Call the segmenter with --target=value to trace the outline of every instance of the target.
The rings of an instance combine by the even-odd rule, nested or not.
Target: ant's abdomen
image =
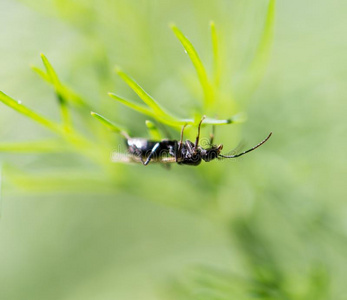
[[[150,141],[144,138],[131,138],[126,141],[126,145],[127,143],[129,153],[137,155],[139,155],[139,151],[142,155],[144,155],[154,147],[154,145],[158,142],[152,141]]]

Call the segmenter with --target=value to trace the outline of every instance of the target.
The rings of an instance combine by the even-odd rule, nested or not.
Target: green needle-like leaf
[[[44,65],[46,69],[47,73],[48,77],[49,75],[50,80],[55,87],[59,87],[60,86],[60,82],[56,73],[52,66],[46,57],[42,52],[41,54],[41,58]]]
[[[48,74],[39,68],[35,66],[31,66],[31,69],[36,73],[45,81],[50,84],[52,84],[50,77],[49,75],[48,77]]]
[[[162,115],[157,115],[151,110],[143,106],[137,104],[129,100],[120,97],[113,93],[109,93],[109,96],[113,98],[132,109],[139,112],[143,114],[151,117],[163,124],[165,124],[179,130],[181,126],[186,124],[189,125],[197,125],[200,119],[182,119],[174,117],[168,114]],[[206,125],[210,124],[211,125],[220,125],[229,124],[237,122],[241,122],[237,116],[231,118],[223,120],[212,119],[210,118],[205,119],[203,124]]]
[[[251,92],[257,87],[261,80],[264,74],[270,55],[273,39],[275,15],[275,8],[276,0],[269,0],[267,14],[263,31],[256,53],[247,73],[250,79],[248,84],[245,89]]]
[[[132,109],[155,119],[159,122],[167,125],[179,130],[184,125],[197,125],[201,119],[201,114],[196,115],[193,119],[182,119],[174,116],[166,112],[138,83],[119,68],[116,68],[116,72],[141,99],[148,106],[143,106],[112,93],[109,93],[109,96]],[[196,51],[191,43],[175,25],[171,25],[173,31],[184,47],[190,58],[195,68],[205,95],[205,106],[206,112],[210,108],[212,108],[213,100],[213,87],[210,83],[205,69]],[[217,87],[220,77],[220,67],[217,34],[215,24],[211,21],[211,32],[213,48],[214,62],[214,83]],[[205,119],[203,125],[219,125],[235,123],[243,121],[238,116],[237,116],[224,120],[210,119],[212,118]],[[154,130],[153,123],[147,120],[147,125],[151,134],[157,139],[160,137],[159,132],[151,132],[151,130]]]
[[[28,117],[46,127],[57,133],[62,134],[62,130],[58,123],[53,122],[38,114],[23,105],[18,101],[17,101],[0,91],[0,101],[12,108],[18,112]]]
[[[70,131],[71,127],[71,120],[70,115],[66,101],[62,100],[65,99],[59,94],[57,94],[57,96],[60,106],[61,111],[61,115],[63,122],[64,128],[66,131]]]
[[[219,120],[215,119],[207,118],[204,120],[203,124],[208,125],[206,124],[213,125],[224,125],[231,124],[242,123],[246,121],[247,117],[244,113],[240,113],[238,114],[233,116],[227,119],[223,120]]]
[[[47,71],[47,73],[35,66],[31,66],[32,70],[38,74],[42,79],[53,86],[56,92],[60,94],[67,101],[71,101],[71,103],[74,103],[81,106],[87,107],[87,106],[81,96],[62,84],[57,75],[54,69],[46,57],[42,54],[41,53],[41,57]]]
[[[58,134],[75,147],[73,148],[79,152],[83,152],[95,160],[100,160],[98,154],[94,145],[78,133],[73,131],[66,132],[59,124],[49,120],[37,113],[26,107],[17,101],[0,91],[0,101],[27,117],[46,127],[52,131]]]
[[[151,117],[155,119],[164,124],[174,127],[180,126],[185,124],[186,122],[182,120],[182,121],[168,114],[156,114],[154,111],[143,106],[135,103],[129,100],[122,98],[115,94],[109,92],[109,96],[114,99],[134,110]]]
[[[61,115],[63,121],[64,127],[65,130],[69,131],[71,127],[71,123],[70,114],[67,106],[66,99],[64,93],[64,89],[55,71],[50,63],[43,53],[41,53],[41,56],[42,60],[47,72],[47,76],[50,78],[50,82],[53,84],[58,101],[59,105],[60,105]]]
[[[91,115],[98,120],[102,124],[112,131],[119,133],[126,132],[122,127],[112,122],[106,118],[97,113],[93,112],[91,112]]]
[[[77,105],[86,109],[88,109],[90,108],[88,104],[86,104],[86,103],[82,96],[81,96],[69,88],[63,85],[61,85],[62,89],[62,94],[64,95],[65,99],[67,99],[71,101],[71,103],[73,103]]]
[[[149,109],[142,105],[137,104],[129,100],[122,98],[117,95],[113,93],[109,93],[109,96],[114,99],[127,106],[134,110],[135,110],[143,114],[153,117],[155,117],[155,115],[152,110]]]
[[[173,24],[171,28],[176,36],[179,40],[190,58],[195,68],[201,85],[204,93],[205,101],[205,108],[211,107],[213,103],[213,91],[210,83],[208,77],[207,73],[199,56],[197,52],[192,44],[184,34]]]
[[[266,63],[269,56],[271,47],[272,45],[274,29],[275,13],[275,6],[276,0],[270,0],[269,2],[266,19],[264,28],[262,36],[258,47],[257,56],[255,57],[254,64],[259,64]]]
[[[219,85],[221,73],[220,75],[220,60],[219,56],[218,37],[216,27],[214,22],[212,21],[210,22],[211,34],[212,45],[213,57],[213,77],[215,86],[218,87]]]
[[[116,71],[117,73],[140,98],[151,108],[152,108],[155,113],[159,115],[165,115],[166,113],[154,99],[139,85],[136,81],[126,74],[119,68],[117,66]]]

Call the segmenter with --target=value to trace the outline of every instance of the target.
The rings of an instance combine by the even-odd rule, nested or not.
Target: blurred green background
[[[135,136],[148,136],[144,123],[145,117],[122,106],[106,96],[111,91],[135,100],[135,96],[113,72],[114,65],[120,65],[163,105],[177,115],[187,118],[200,103],[201,94],[193,67],[168,25],[172,21],[188,36],[210,72],[212,56],[209,22],[214,19],[219,34],[223,68],[218,117],[225,118],[242,111],[247,113],[248,121],[241,125],[219,126],[216,133],[216,143],[223,143],[226,151],[235,147],[241,139],[251,147],[272,131],[274,135],[267,144],[239,160],[213,162],[194,168],[174,165],[169,172],[160,166],[125,165],[106,163],[102,166],[73,151],[58,153],[30,153],[30,141],[55,138],[51,132],[2,104],[0,108],[0,144],[29,142],[29,147],[22,151],[5,151],[1,152],[2,175],[0,234],[0,299],[150,299],[347,299],[346,277],[347,261],[346,152],[347,2],[343,0],[323,1],[279,1],[276,5],[275,33],[271,56],[263,80],[257,85],[248,80],[247,66],[254,56],[263,29],[268,1],[230,1],[78,0],[46,0],[28,1],[0,0],[0,90],[53,120],[59,120],[59,110],[53,91],[30,70],[29,64],[41,66],[39,53],[43,52],[50,60],[63,82],[83,96],[93,109],[127,128]],[[105,156],[123,144],[121,138],[104,130],[85,110],[74,115],[75,126],[95,143],[105,143]],[[202,134],[207,138],[211,128],[205,127]],[[196,131],[187,133],[193,138]],[[177,139],[178,132],[170,132]]]

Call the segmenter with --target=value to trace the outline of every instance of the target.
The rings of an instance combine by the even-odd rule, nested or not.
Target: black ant
[[[255,146],[241,153],[234,155],[224,155],[220,153],[224,145],[221,144],[217,146],[213,144],[213,134],[211,135],[210,142],[211,147],[204,149],[199,144],[201,124],[205,118],[205,115],[201,120],[198,126],[198,131],[196,139],[194,143],[189,140],[183,141],[183,136],[186,125],[183,126],[181,132],[180,141],[166,139],[159,141],[154,141],[143,138],[130,138],[127,134],[123,133],[126,138],[129,153],[132,155],[135,160],[139,158],[144,166],[148,165],[150,161],[154,161],[164,163],[171,163],[175,162],[181,165],[187,165],[196,166],[200,164],[202,160],[209,162],[214,159],[227,158],[234,158],[239,157],[254,150],[264,144],[269,139],[272,134],[271,133],[261,142]]]

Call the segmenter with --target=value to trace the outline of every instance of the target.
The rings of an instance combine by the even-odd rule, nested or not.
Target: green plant
[[[91,109],[83,97],[78,94],[61,82],[56,72],[46,57],[42,53],[41,56],[45,71],[35,66],[31,67],[42,79],[53,87],[61,113],[61,123],[48,119],[32,110],[4,93],[0,91],[0,101],[13,109],[43,126],[55,133],[63,142],[56,140],[48,140],[11,144],[2,143],[0,147],[3,151],[37,152],[73,151],[84,155],[92,160],[105,165],[108,161],[99,153],[103,153],[102,142],[94,143],[73,126],[70,110],[75,107],[88,126],[94,126],[86,120],[85,113]],[[213,50],[213,76],[210,78],[194,46],[175,25],[171,25],[172,30],[185,49],[196,71],[203,93],[203,104],[200,111],[195,111],[192,118],[185,119],[177,117],[167,111],[133,79],[118,67],[115,70],[120,77],[139,97],[146,105],[141,105],[110,92],[109,96],[126,106],[163,124],[178,130],[184,125],[197,125],[203,114],[209,115],[218,110],[218,87],[220,79],[220,61],[218,49],[218,36],[215,24],[211,21],[210,25]],[[260,81],[259,77],[255,81],[253,74],[255,68],[257,74],[264,69],[270,48],[274,14],[274,1],[271,0],[262,38],[259,44],[259,49],[250,67],[251,82]],[[204,120],[204,125],[220,125],[236,123],[244,120],[244,114],[239,114],[227,119],[221,120],[208,117]],[[90,112],[93,116],[109,129],[115,132],[127,132],[124,127],[112,122],[98,113]],[[154,124],[148,120],[147,124],[156,138],[160,135]]]
[[[144,188],[148,183],[144,181],[133,180],[128,183],[122,182],[122,175],[118,170],[122,170],[126,174],[127,170],[111,166],[109,155],[114,146],[114,140],[98,129],[98,122],[93,121],[89,114],[112,132],[128,134],[127,126],[121,125],[94,111],[95,109],[86,99],[64,84],[60,79],[48,59],[42,54],[41,56],[45,71],[33,66],[34,71],[45,81],[52,86],[56,97],[61,117],[60,122],[47,118],[30,109],[4,93],[0,92],[0,101],[20,113],[43,126],[55,134],[56,138],[22,143],[0,143],[0,150],[25,153],[36,152],[52,154],[58,152],[68,154],[72,153],[85,159],[96,168],[86,173],[84,166],[69,168],[68,174],[75,179],[66,178],[66,172],[45,176],[40,176],[38,183],[34,184],[36,178],[30,174],[22,174],[17,170],[9,168],[6,170],[11,176],[15,184],[26,189],[32,189],[38,186],[40,191],[54,191],[59,189],[59,183],[70,186],[72,190],[78,190],[87,186],[94,190],[110,191],[121,190],[118,185],[128,184],[132,186],[135,182],[141,196]],[[220,83],[223,76],[221,69],[222,62],[219,51],[219,35],[215,24],[211,21],[210,26],[211,33],[213,60],[212,76],[208,74],[207,70],[193,45],[175,24],[170,27],[184,48],[194,67],[203,97],[195,110],[191,111],[189,119],[178,117],[166,109],[143,89],[139,84],[120,68],[116,67],[116,72],[119,76],[139,97],[145,105],[127,99],[114,93],[108,95],[129,108],[150,118],[145,123],[152,138],[157,139],[163,137],[156,125],[160,123],[170,127],[176,131],[186,124],[194,126],[200,121],[202,115],[208,115],[203,125],[223,125],[241,122],[246,118],[242,113],[221,120],[212,117],[226,112],[221,110],[221,88]],[[198,192],[193,188],[187,192],[197,196],[189,201],[181,199],[176,203],[170,199],[164,199],[170,204],[213,218],[218,218],[218,222],[224,223],[229,216],[218,208],[216,184],[228,171],[222,166],[218,166],[220,170],[209,175],[208,180],[203,177],[208,173],[202,169],[194,177],[202,188]],[[196,299],[226,299],[231,296],[239,296],[247,289],[252,289],[254,285],[226,274],[216,279],[223,281],[221,285],[208,282],[215,279],[213,268],[202,268],[201,274],[199,269],[197,282],[193,279],[192,285],[187,289],[183,289],[183,294],[190,298],[192,293]],[[275,0],[270,0],[262,35],[258,44],[256,53],[249,65],[243,86],[249,94],[259,84],[267,64],[271,47],[274,21]],[[191,180],[183,176],[173,183],[172,194],[181,182]],[[83,121],[81,128],[75,126],[74,119],[75,115]],[[157,186],[166,186],[166,182],[161,178],[157,178]],[[231,278],[235,281],[231,284],[223,284]],[[265,282],[260,288],[268,289]],[[201,290],[197,296],[195,289]],[[182,291],[178,286],[175,291]],[[199,287],[202,281],[204,288]],[[232,103],[237,99],[230,99]],[[165,188],[170,189],[170,185]],[[136,190],[131,192],[136,194]]]

